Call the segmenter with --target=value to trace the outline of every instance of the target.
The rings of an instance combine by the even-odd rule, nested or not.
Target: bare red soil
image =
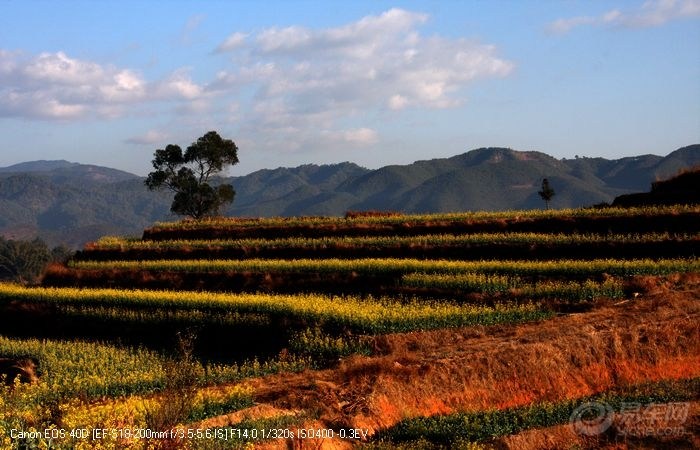
[[[373,433],[405,418],[463,411],[513,407],[546,401],[552,402],[592,395],[612,388],[653,381],[700,377],[700,281],[690,276],[683,291],[672,291],[659,284],[649,285],[647,293],[637,299],[617,305],[604,306],[590,312],[561,316],[546,322],[509,326],[479,327],[379,336],[374,341],[376,356],[368,357],[356,356],[343,361],[334,369],[271,376],[253,381],[256,402],[282,410],[306,411],[318,417],[317,424],[327,427],[364,428]],[[516,436],[502,441],[504,448],[520,448]],[[211,419],[210,424],[223,425],[228,423],[225,417]],[[543,438],[533,438],[522,432],[522,439],[543,443]]]

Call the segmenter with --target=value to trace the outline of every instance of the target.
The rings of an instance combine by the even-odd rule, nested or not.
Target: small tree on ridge
[[[144,184],[151,190],[160,189],[164,186],[176,194],[170,209],[173,213],[189,216],[195,219],[217,214],[222,205],[233,201],[235,192],[231,184],[221,184],[215,187],[210,185],[211,177],[221,172],[225,167],[238,163],[237,147],[233,141],[221,138],[215,131],[210,131],[189,146],[183,154],[182,149],[176,145],[168,145],[163,149],[156,150],[152,162],[155,171],[150,172]]]
[[[544,201],[546,205],[546,209],[549,209],[549,203],[554,195],[555,195],[555,191],[551,187],[549,183],[547,178],[544,178],[542,182],[541,190],[537,192]]]

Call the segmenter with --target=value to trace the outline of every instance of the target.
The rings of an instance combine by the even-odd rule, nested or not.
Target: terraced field
[[[140,238],[106,237],[89,245],[66,265],[50,266],[40,286],[0,285],[0,360],[18,380],[3,384],[0,400],[0,448],[234,448],[251,445],[267,448],[310,447],[429,448],[541,448],[543,441],[553,448],[651,445],[656,448],[696,445],[700,369],[700,207],[665,207],[656,208],[449,214],[420,216],[380,215],[339,218],[231,219],[156,224]],[[628,405],[689,405],[678,435],[632,435],[619,420]],[[575,428],[577,407],[590,403],[606,405],[605,431],[585,434]]]

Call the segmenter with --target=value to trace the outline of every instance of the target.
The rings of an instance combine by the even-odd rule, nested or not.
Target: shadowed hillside
[[[700,167],[696,167],[689,170],[683,170],[677,175],[666,180],[658,181],[652,183],[650,192],[646,193],[642,193],[628,194],[617,197],[613,203],[614,206],[632,206],[655,205],[694,204],[700,204]]]

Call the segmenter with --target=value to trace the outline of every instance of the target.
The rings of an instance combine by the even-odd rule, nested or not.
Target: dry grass
[[[0,381],[11,386],[18,378],[20,383],[34,383],[40,380],[37,375],[37,362],[30,358],[12,359],[14,358],[0,358]]]
[[[662,292],[617,306],[607,306],[591,312],[561,317],[541,324],[448,330],[391,335],[376,338],[375,347],[382,355],[373,357],[353,357],[334,370],[273,377],[257,381],[256,401],[287,409],[300,409],[317,412],[322,422],[332,426],[359,427],[374,430],[392,425],[404,418],[465,410],[512,407],[540,401],[555,401],[590,395],[617,386],[652,381],[700,376],[700,292],[695,290],[688,292]]]
[[[371,217],[398,217],[403,215],[402,213],[393,211],[380,211],[376,210],[360,211],[352,211],[350,210],[346,212],[344,217],[347,219],[353,219]]]

